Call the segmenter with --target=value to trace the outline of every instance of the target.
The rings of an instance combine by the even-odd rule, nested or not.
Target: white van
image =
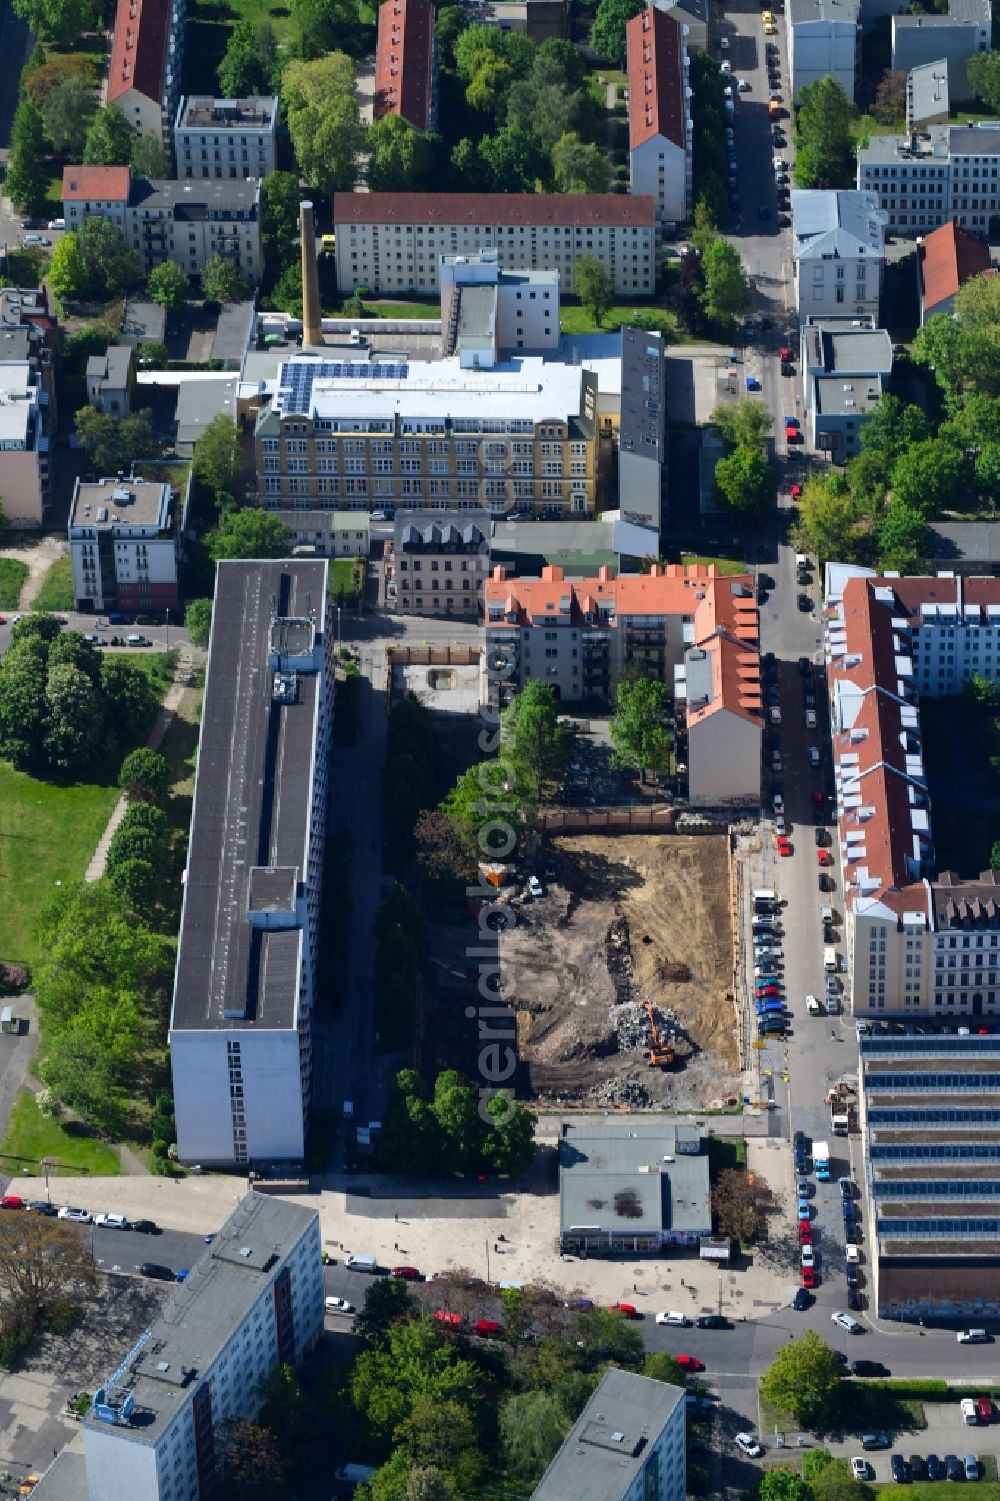
[[[345,1262],[346,1267],[357,1272],[373,1275],[378,1271],[378,1262],[376,1257],[372,1255],[356,1254],[347,1255]]]
[[[981,1344],[990,1342],[990,1337],[985,1329],[974,1328],[973,1329],[963,1330],[958,1332],[956,1337],[959,1344]]]
[[[759,888],[752,891],[752,899],[754,908],[762,911],[767,910],[778,905],[779,899],[777,892],[767,888]]]
[[[817,997],[810,995],[806,997],[806,1008],[809,1015],[814,1016],[822,1015],[823,1009]]]
[[[823,961],[824,969],[829,973],[835,973],[838,968],[838,963],[836,951],[833,946],[825,946],[823,952]]]

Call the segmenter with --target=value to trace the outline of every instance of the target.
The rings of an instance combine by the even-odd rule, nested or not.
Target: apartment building
[[[256,1418],[262,1404],[261,1384],[277,1365],[299,1367],[321,1339],[324,1311],[319,1213],[266,1194],[250,1192],[243,1198],[188,1275],[118,1367],[97,1390],[83,1425],[85,1472],[82,1488],[45,1490],[47,1478],[42,1479],[38,1494],[104,1501],[205,1501],[219,1493],[225,1426],[233,1420]]]
[[[971,278],[992,271],[990,248],[985,239],[953,221],[940,227],[921,239],[917,247],[917,271],[921,326],[933,315],[953,313],[955,298],[962,285]]]
[[[378,15],[375,85],[373,108],[375,121],[391,113],[398,115],[420,131],[437,130],[437,50],[434,21],[434,10],[431,0],[383,0]]]
[[[504,356],[526,350],[535,353],[557,350],[560,337],[560,297],[559,272],[554,270],[502,270],[495,248],[469,256],[441,256],[439,273],[441,296],[442,349],[446,358],[456,354],[462,368],[493,368]]]
[[[333,639],[325,560],[223,561],[217,567],[208,665],[169,1035],[179,1159],[183,1162],[245,1170],[256,1162],[302,1163],[311,1086],[312,1029],[333,697]]]
[[[828,453],[835,462],[842,463],[860,451],[860,436],[866,419],[880,404],[893,364],[892,344],[888,331],[874,327],[874,318],[856,319],[846,318],[810,318],[801,331],[801,366],[804,402],[811,446],[817,451]]]
[[[29,527],[42,525],[49,497],[49,457],[50,431],[48,400],[40,372],[31,360],[21,361],[0,361],[0,491],[4,518],[12,527]]]
[[[45,285],[39,288],[0,287],[0,364],[26,363],[38,375],[40,386],[40,401],[47,402],[46,418],[49,430],[54,432],[58,424],[58,411],[55,354],[58,348],[58,321],[49,308]]]
[[[758,615],[752,576],[718,577],[714,566],[653,565],[648,575],[616,575],[603,565],[594,577],[568,578],[562,566],[545,566],[539,578],[511,578],[502,566],[495,567],[485,584],[485,648],[492,681],[501,680],[506,698],[533,678],[551,684],[561,700],[608,699],[624,673],[637,670],[671,686],[689,727],[689,800],[702,805],[760,801],[762,712]]]
[[[988,871],[975,881],[963,881],[949,871],[936,876],[931,811],[921,740],[919,697],[957,694],[974,673],[993,680],[1000,678],[1000,579],[944,576],[917,578],[877,578],[852,568],[839,568],[837,585],[829,590],[825,639],[830,694],[841,857],[844,870],[847,956],[856,1014],[922,1016],[941,1019],[1000,1015],[1000,916],[992,897],[983,894],[998,878]]]
[[[569,1495],[580,1501],[683,1501],[686,1488],[686,1402],[684,1389],[611,1367],[607,1370],[532,1494],[531,1501],[565,1501]]]
[[[89,357],[85,373],[88,404],[104,414],[122,417],[128,415],[136,384],[136,378],[133,349],[126,345],[112,345],[102,354]]]
[[[884,217],[875,193],[850,190],[795,190],[791,193],[793,249],[796,297],[799,324],[805,323],[807,318],[848,313],[878,319],[884,260]]]
[[[592,515],[596,500],[596,375],[580,367],[528,357],[513,359],[492,369],[463,369],[458,360],[393,362],[339,361],[300,356],[283,364],[276,380],[264,383],[255,425],[255,449],[260,503],[270,509],[324,508],[393,513],[398,507],[464,511],[486,509],[499,514]]]
[[[952,102],[965,102],[975,97],[966,74],[966,64],[970,57],[990,49],[992,29],[992,0],[949,0],[947,15],[913,14],[897,14],[892,17],[891,44],[891,67],[908,71],[919,66],[944,62],[947,66],[948,91]]]
[[[487,512],[435,513],[430,518],[425,511],[396,511],[392,552],[387,567],[387,598],[400,613],[475,619],[480,617],[483,583],[489,571],[491,518]]]
[[[148,613],[172,611],[179,606],[178,569],[190,490],[190,475],[181,494],[168,483],[121,477],[84,484],[77,478],[71,503],[68,532],[76,609],[100,613],[115,610]]]
[[[877,194],[890,231],[908,237],[923,235],[951,220],[991,240],[995,239],[1000,208],[1000,121],[961,126],[933,125],[915,136],[874,136],[858,150],[857,187]]]
[[[118,227],[140,260],[144,273],[166,260],[172,260],[191,277],[200,276],[211,256],[221,255],[231,262],[252,285],[259,281],[262,268],[260,233],[260,183],[255,179],[184,181],[132,178],[129,167],[71,166],[64,168],[62,198],[67,230],[79,229],[90,217],[105,217]]]
[[[182,179],[201,178],[261,178],[275,170],[278,99],[272,96],[255,96],[243,99],[216,99],[209,96],[186,96],[181,98],[174,123],[174,149],[177,177]]]
[[[860,0],[789,0],[787,11],[787,38],[791,99],[797,103],[804,88],[828,76],[841,84],[849,100],[853,101],[860,62]]]
[[[909,133],[921,130],[932,124],[947,123],[950,111],[950,101],[948,65],[944,59],[937,59],[931,62],[913,67],[908,71],[906,89],[906,128]]]
[[[118,106],[133,129],[156,137],[169,152],[171,146],[171,132],[181,86],[186,10],[185,0],[118,0],[108,70],[106,104]]]
[[[662,334],[624,327],[621,333],[621,385],[618,460],[619,510],[624,521],[640,526],[666,530],[667,514],[667,397],[666,342]]]
[[[690,220],[692,212],[692,121],[690,113],[689,62],[683,27],[670,12],[649,5],[629,21],[626,28],[628,81],[630,193],[654,198],[658,223],[665,229],[675,229]]]
[[[576,260],[584,254],[595,258],[610,272],[616,295],[650,297],[656,288],[657,209],[653,198],[612,194],[374,193],[336,193],[333,204],[338,286],[345,293],[364,285],[374,293],[438,296],[440,257],[473,254],[496,248],[503,270],[557,270],[563,292],[574,293]]]

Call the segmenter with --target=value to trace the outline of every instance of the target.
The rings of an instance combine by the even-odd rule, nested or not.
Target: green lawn
[[[49,1176],[92,1174],[96,1176],[114,1176],[120,1173],[119,1157],[113,1148],[85,1133],[85,1129],[75,1130],[73,1122],[63,1125],[42,1115],[30,1090],[22,1087],[16,1096],[0,1151],[4,1169],[17,1178],[27,1175],[37,1177],[45,1175],[42,1158],[52,1159],[56,1165],[48,1165]]]
[[[667,310],[647,304],[639,305],[614,305],[607,312],[600,327],[595,322],[589,310],[579,305],[571,305],[564,301],[561,308],[561,331],[566,334],[582,335],[603,332],[615,332],[624,324],[632,324],[637,317],[641,326],[647,326],[667,334],[676,342],[680,339],[675,315]]]
[[[28,575],[28,566],[23,562],[16,559],[0,558],[0,609],[17,610],[22,586]]]
[[[80,880],[119,795],[117,787],[82,783],[62,785],[38,781],[0,761],[0,958],[31,964],[37,957],[34,930],[39,910],[55,892],[57,884]]]
[[[711,555],[701,555],[685,553],[677,560],[686,565],[714,565],[722,575],[731,575],[742,574],[750,571],[747,564],[739,560]]]
[[[72,575],[72,566],[70,557],[66,555],[55,560],[47,571],[40,590],[33,602],[31,608],[36,611],[64,611],[73,610],[75,603]]]
[[[947,1482],[924,1482],[901,1486],[883,1485],[878,1487],[879,1501],[940,1501]],[[1000,1501],[1000,1484],[979,1482],[975,1487],[974,1494],[977,1501]]]

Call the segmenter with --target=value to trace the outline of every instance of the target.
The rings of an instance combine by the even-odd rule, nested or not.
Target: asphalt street
[[[110,651],[118,651],[110,645],[112,636],[124,637],[131,633],[141,634],[152,642],[151,647],[120,648],[131,652],[165,651],[175,649],[189,640],[183,627],[161,623],[155,625],[149,624],[109,626],[106,616],[96,617],[92,614],[72,611],[65,614],[66,628],[99,637],[103,647]],[[15,613],[0,615],[0,657],[6,650],[10,643],[11,630],[15,622]]]

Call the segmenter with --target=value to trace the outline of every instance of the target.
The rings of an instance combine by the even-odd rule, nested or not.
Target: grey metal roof
[[[812,21],[842,22],[856,25],[860,8],[860,0],[790,0],[787,9],[789,26]]]
[[[594,1123],[563,1123],[560,1145],[561,1226],[563,1234],[587,1226],[639,1235],[670,1229],[693,1232],[704,1231],[710,1224],[708,1156],[701,1148],[701,1129],[693,1122],[678,1121],[646,1124]]]
[[[334,533],[344,531],[356,531],[367,533],[370,528],[370,515],[366,511],[276,509],[269,511],[292,531],[298,533],[305,531]]]
[[[62,1450],[43,1473],[39,1482],[31,1491],[31,1495],[41,1501],[91,1501],[86,1474],[85,1456],[81,1448],[76,1447],[82,1434],[73,1440],[73,1447],[68,1446]]]
[[[628,1492],[648,1461],[649,1453],[685,1397],[684,1389],[615,1368],[608,1369],[532,1494],[532,1501],[619,1501]],[[659,1476],[656,1483],[648,1493],[659,1496],[664,1484]],[[675,1460],[683,1472],[684,1456],[682,1451]]]
[[[818,414],[851,416],[866,414],[878,406],[882,398],[882,388],[880,378],[876,375],[860,374],[847,379],[842,375],[827,375],[814,377],[815,407]]]
[[[276,1265],[289,1256],[318,1219],[317,1212],[270,1195],[252,1192],[245,1196],[152,1325],[148,1337],[115,1390],[123,1397],[127,1390],[134,1398],[135,1421],[123,1427],[131,1442],[154,1446],[185,1400],[189,1398],[260,1295]],[[90,1413],[85,1420],[86,1426],[107,1433],[109,1426]]]
[[[807,328],[806,335],[810,364],[818,364],[827,375],[855,375],[873,373],[890,373],[892,366],[892,344],[888,332],[883,329],[843,329],[832,331],[821,328]]]
[[[949,130],[951,156],[1000,155],[1000,122],[992,124],[982,123],[972,126],[956,126]]]
[[[172,1029],[287,1029],[297,1026],[301,929],[265,930],[250,924],[248,903],[252,873],[256,868],[293,869],[305,880],[322,669],[296,673],[293,693],[282,697],[271,661],[310,655],[322,665],[327,566],[325,561],[223,561],[218,567],[171,1023]]]
[[[202,434],[206,426],[217,416],[225,411],[235,421],[238,378],[235,374],[232,380],[224,381],[217,378],[209,380],[182,380],[179,385],[175,415],[177,447],[180,452],[188,451]]]
[[[840,257],[868,257],[881,258],[884,254],[884,224],[877,195],[867,190],[793,190],[791,197],[793,228],[793,253],[796,259]]]
[[[985,523],[953,523],[937,522],[931,529],[928,555],[937,565],[944,566],[966,559],[991,564],[1000,563],[1000,527]]]
[[[476,339],[491,340],[494,334],[497,305],[496,290],[494,286],[463,285],[461,289],[458,336],[460,340]]]
[[[666,461],[666,410],[665,343],[662,335],[623,326],[621,340],[622,370],[621,374],[620,451],[661,463]],[[627,497],[622,497],[622,503],[627,505]]]
[[[908,127],[915,128],[923,122],[941,115],[947,116],[949,109],[949,76],[947,59],[943,59],[914,67],[908,72],[906,96],[906,116]]]
[[[248,347],[254,319],[254,304],[252,300],[226,304],[221,307],[211,349],[211,358],[230,361],[238,368]]]
[[[132,182],[129,198],[129,207],[153,210],[172,210],[176,220],[202,220],[238,217],[249,220],[256,217],[260,183],[255,179],[153,180],[140,176]]]

